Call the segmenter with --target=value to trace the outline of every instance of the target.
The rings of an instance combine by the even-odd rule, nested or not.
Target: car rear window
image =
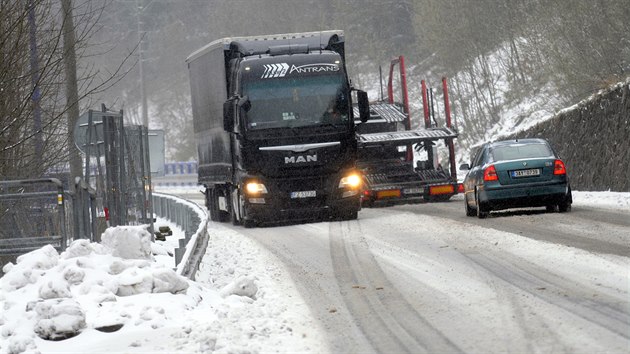
[[[549,157],[554,155],[546,144],[513,144],[515,145],[510,145],[494,147],[491,151],[491,154],[494,161],[499,161],[519,159],[530,158]]]

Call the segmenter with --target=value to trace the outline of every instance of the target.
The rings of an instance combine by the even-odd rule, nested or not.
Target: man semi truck
[[[189,69],[193,119],[199,159],[198,182],[205,186],[206,203],[213,221],[228,221],[250,227],[261,223],[285,220],[292,221],[317,217],[328,218],[355,219],[360,208],[361,177],[356,167],[357,143],[352,105],[353,97],[345,66],[344,31],[328,31],[248,37],[225,38],[214,41],[190,55],[186,61]],[[367,121],[369,114],[367,93],[357,90],[356,98],[359,108],[360,121]]]

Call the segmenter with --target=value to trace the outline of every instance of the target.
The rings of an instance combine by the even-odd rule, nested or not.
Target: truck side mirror
[[[237,104],[240,110],[242,110],[243,113],[249,112],[249,111],[251,108],[251,103],[248,96],[244,96],[239,99]]]
[[[370,117],[369,101],[368,98],[367,92],[361,90],[357,90],[357,95],[360,121],[364,123],[368,121]]]
[[[224,102],[223,107],[223,126],[225,131],[229,132],[233,132],[234,128],[235,115],[236,109],[237,98],[231,98]]]

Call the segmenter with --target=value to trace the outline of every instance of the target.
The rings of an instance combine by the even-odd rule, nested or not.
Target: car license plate
[[[301,198],[317,197],[316,196],[316,191],[314,190],[310,190],[308,191],[299,191],[291,192],[290,196],[291,196],[292,199]]]
[[[524,170],[518,170],[512,171],[512,177],[517,177],[515,178],[522,177],[539,176],[540,174],[540,169],[528,169]]]
[[[403,188],[403,193],[406,194],[421,194],[423,193],[423,189],[419,188],[405,188],[404,190]]]

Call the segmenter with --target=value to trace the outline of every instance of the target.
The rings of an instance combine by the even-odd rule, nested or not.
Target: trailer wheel
[[[207,208],[209,211],[211,221],[219,221],[219,216],[218,201],[217,202],[215,187],[207,187],[206,190],[206,204]]]

